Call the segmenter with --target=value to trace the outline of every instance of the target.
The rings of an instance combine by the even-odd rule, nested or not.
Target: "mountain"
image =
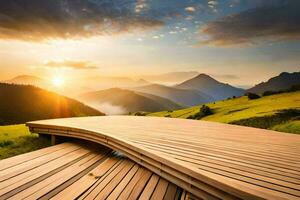
[[[87,92],[92,90],[90,87],[86,86],[82,86],[80,82],[79,84],[77,79],[68,81],[66,81],[64,86],[60,88],[61,87],[56,87],[51,81],[51,80],[41,78],[36,76],[28,75],[21,75],[15,77],[11,79],[2,81],[3,83],[7,83],[21,85],[29,85],[38,87],[44,89],[48,90],[73,98],[82,93]],[[74,87],[74,82],[76,82],[76,87]]]
[[[77,101],[33,86],[19,85],[8,84],[4,83],[0,83],[0,125],[24,123],[28,121],[55,118],[71,117],[84,116],[90,116],[103,115],[102,113]]]
[[[192,90],[180,89],[157,84],[153,84],[144,86],[140,87],[134,88],[132,90],[139,92],[150,94],[162,97],[170,100],[179,104],[183,106],[192,106],[204,103],[211,102],[212,98],[209,96],[198,91]]]
[[[212,97],[214,101],[221,100],[234,96],[239,96],[243,95],[245,91],[242,89],[234,87],[228,84],[222,83],[205,74],[201,74],[180,84],[176,86],[176,88],[185,89],[196,90],[208,95],[208,96]]]
[[[270,79],[266,82],[263,82],[247,90],[248,92],[257,93],[262,93],[266,91],[281,91],[286,90],[290,88],[295,85],[300,85],[300,72],[298,72],[290,73],[284,72],[279,75]]]
[[[141,76],[141,78],[147,80],[151,82],[162,83],[166,83],[173,84],[184,81],[185,80],[189,79],[198,75],[200,73],[195,71],[191,71],[189,72],[173,72],[161,74],[153,75],[147,75]]]
[[[149,82],[143,79],[137,79],[137,80],[127,77],[99,76],[95,76],[91,77],[87,77],[80,79],[77,80],[78,84],[79,82],[81,86],[89,87],[93,90],[91,91],[104,90],[112,88],[126,88],[137,87],[146,85],[150,84]]]
[[[114,114],[127,114],[128,112],[132,112],[143,111],[152,112],[166,110],[172,110],[177,109],[182,107],[167,99],[148,94],[141,93],[137,93],[133,91],[123,89],[115,88],[104,90],[94,92],[86,93],[80,96],[79,99],[87,104],[100,109],[107,114],[113,115]]]
[[[2,81],[5,83],[17,84],[22,85],[31,85],[41,87],[46,87],[49,83],[45,80],[39,77],[30,75],[20,75],[8,80]]]

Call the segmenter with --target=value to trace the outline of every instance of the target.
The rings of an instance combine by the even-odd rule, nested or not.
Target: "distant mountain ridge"
[[[183,81],[191,78],[194,77],[200,73],[196,71],[183,71],[181,72],[171,72],[162,74],[152,75],[145,75],[141,76],[141,78],[151,82],[160,83],[176,83],[181,82]]]
[[[89,116],[93,116],[104,115],[101,112],[85,105],[77,101],[33,86],[17,85],[12,84],[0,83],[0,125],[15,124],[25,123],[29,121],[46,119],[57,118],[72,117]]]
[[[130,112],[144,111],[149,112],[167,110],[172,110],[177,109],[182,107],[175,103],[170,100],[160,97],[153,95],[142,93],[132,91],[118,88],[110,88],[112,89],[103,90],[82,94],[79,99],[89,105],[102,110],[107,114],[126,114]]]
[[[273,77],[267,81],[265,82],[260,83],[251,88],[247,90],[247,92],[258,93],[262,93],[266,91],[277,91],[286,90],[290,88],[295,85],[300,85],[300,72],[289,73],[287,72],[283,72],[277,76]]]
[[[50,84],[47,81],[39,77],[31,75],[20,75],[11,79],[2,81],[4,83],[9,83],[23,85],[31,85],[40,87],[44,87],[48,85],[46,84]]]
[[[234,96],[239,96],[243,95],[245,91],[243,89],[234,87],[228,84],[222,83],[205,74],[199,74],[199,75],[195,77],[177,85],[176,88],[185,89],[195,90],[203,93],[211,97],[212,97],[213,101],[216,101],[225,99]]]
[[[176,88],[158,84],[150,84],[152,85],[141,86],[143,87],[132,88],[132,90],[139,92],[141,92],[158,96],[168,99],[183,106],[191,106],[198,105],[204,103],[210,102],[213,100],[210,96],[195,90],[185,89]]]
[[[112,88],[122,88],[124,89],[133,87],[137,87],[146,85],[150,84],[148,81],[141,78],[137,79],[136,80],[129,77],[125,77],[103,76],[96,76],[92,77],[89,77],[77,80],[82,83],[83,86],[92,88],[94,90],[92,91],[104,90]]]

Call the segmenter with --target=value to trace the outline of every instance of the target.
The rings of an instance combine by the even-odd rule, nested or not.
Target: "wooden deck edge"
[[[235,183],[231,185],[225,184],[220,181],[212,179],[211,178],[198,173],[189,168],[156,155],[153,152],[142,149],[132,143],[108,134],[90,131],[77,128],[61,126],[52,126],[34,123],[33,121],[25,124],[29,127],[30,131],[35,133],[69,137],[87,140],[98,143],[114,150],[122,153],[135,162],[178,186],[196,196],[200,198],[209,199],[249,199],[253,200],[260,199],[272,199],[279,198],[269,194],[255,190],[251,188],[240,187],[240,185]]]

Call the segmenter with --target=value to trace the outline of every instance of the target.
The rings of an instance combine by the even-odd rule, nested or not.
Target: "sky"
[[[138,77],[142,75],[157,74],[170,72],[195,71],[211,75],[219,80],[238,86],[249,86],[265,80],[284,71],[290,72],[299,71],[300,67],[300,2],[296,0],[53,0],[49,1],[33,0],[0,0],[0,80],[8,79],[21,74],[27,74],[54,79],[59,76],[68,79],[86,76],[121,76]]]

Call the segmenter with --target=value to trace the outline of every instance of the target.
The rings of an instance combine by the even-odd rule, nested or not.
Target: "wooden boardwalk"
[[[27,124],[33,132],[47,134],[66,136],[90,140],[104,145],[112,149],[123,153],[129,158],[163,178],[201,198],[208,199],[300,199],[300,136],[265,130],[208,122],[190,120],[149,117],[110,116],[112,117],[95,117],[49,120],[33,122]]]
[[[81,145],[73,143],[64,143],[55,146],[0,161],[0,199],[13,199],[17,200],[24,199],[55,199],[59,200],[66,199],[106,199],[110,200],[119,199],[142,199],[164,200],[187,199],[191,196],[174,184],[169,182],[126,158],[107,148],[101,147],[99,144],[97,148],[89,145]]]

